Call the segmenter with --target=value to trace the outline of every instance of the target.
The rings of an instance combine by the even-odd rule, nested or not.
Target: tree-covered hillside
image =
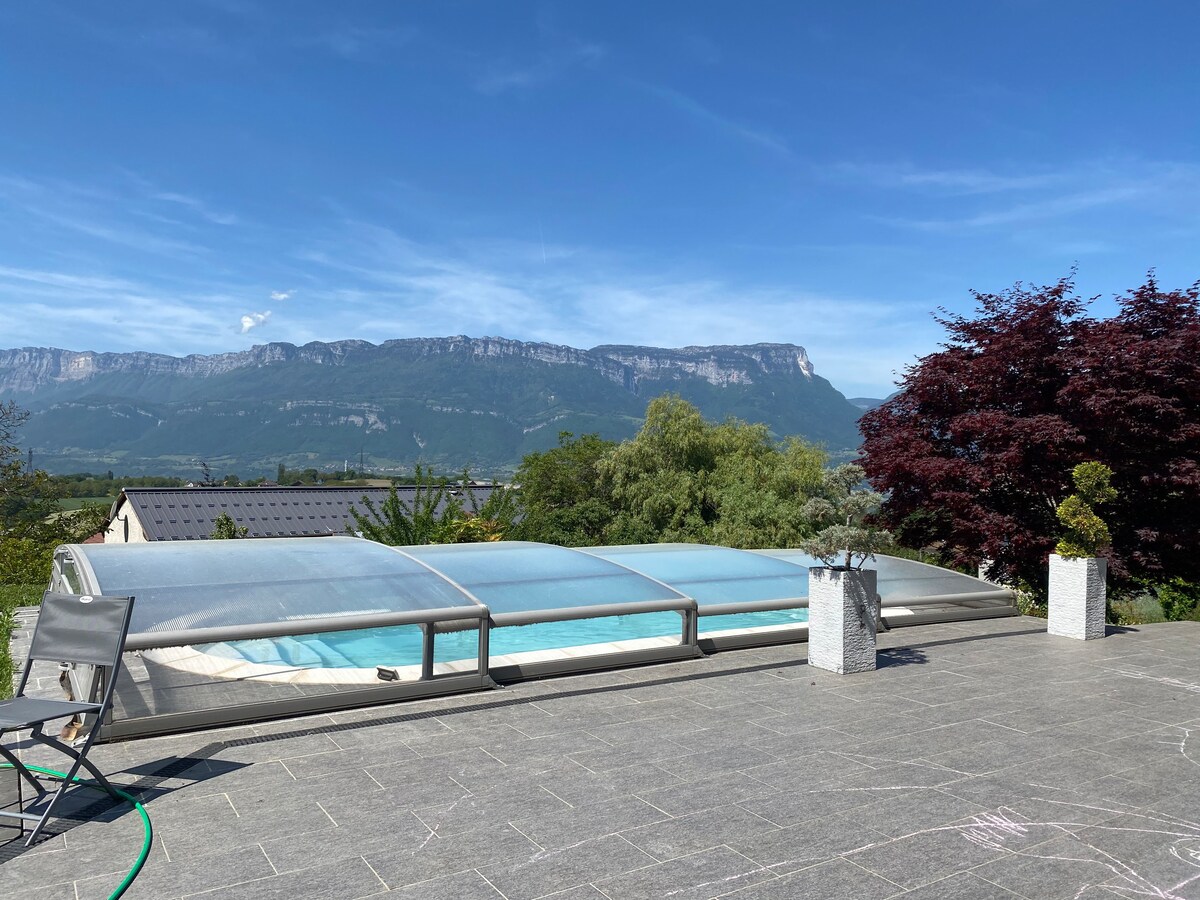
[[[374,471],[411,470],[418,462],[439,469],[468,468],[482,475],[511,473],[526,453],[553,447],[558,432],[593,433],[618,441],[637,433],[648,399],[670,390],[681,395],[712,421],[733,417],[766,424],[775,436],[797,434],[837,451],[857,447],[856,409],[826,381],[813,374],[803,349],[786,345],[699,348],[665,351],[652,348],[598,348],[592,351],[492,339],[450,338],[336,345],[268,345],[269,353],[175,359],[144,354],[73,354],[69,373],[59,350],[0,353],[0,394],[10,394],[32,413],[23,436],[42,466],[52,471],[115,470],[121,473],[192,473],[196,459],[207,459],[216,471],[237,471],[247,477],[273,473],[278,465],[325,468],[362,461]]]

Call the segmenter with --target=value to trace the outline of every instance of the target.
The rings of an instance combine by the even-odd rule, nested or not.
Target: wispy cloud
[[[26,291],[40,287],[70,290],[81,296],[108,296],[116,292],[136,291],[140,288],[134,283],[125,279],[93,275],[83,275],[0,266],[0,283],[21,284]]]
[[[297,38],[294,43],[301,48],[313,47],[349,61],[360,61],[384,58],[387,52],[401,48],[411,43],[418,35],[417,29],[410,27],[398,27],[388,28],[353,26],[347,25],[313,35]]]
[[[715,127],[727,135],[765,148],[787,157],[793,157],[793,151],[784,140],[764,129],[748,125],[717,112],[690,96],[672,88],[643,82],[632,82],[643,90],[693,119]]]
[[[1102,210],[1133,210],[1140,207],[1152,208],[1160,215],[1168,212],[1174,204],[1187,206],[1200,199],[1200,165],[1095,161],[1064,168],[1030,173],[995,172],[987,170],[919,169],[909,166],[869,165],[837,165],[829,170],[839,177],[853,177],[873,186],[920,193],[937,202],[938,215],[926,216],[880,214],[867,216],[882,223],[931,232],[982,229],[1067,219]]]
[[[240,321],[241,325],[240,334],[247,334],[253,329],[266,323],[271,315],[271,310],[261,312],[253,312],[248,314],[242,315]]]
[[[196,241],[190,232],[187,239],[164,234],[162,229],[150,231],[130,219],[150,217],[164,224],[185,224],[169,218],[156,215],[153,210],[164,201],[187,207],[207,221],[231,224],[237,217],[212,213],[200,201],[188,196],[165,192],[147,193],[142,185],[135,185],[133,191],[120,186],[100,187],[51,178],[43,179],[0,177],[0,208],[7,207],[6,213],[10,225],[23,221],[29,226],[45,229],[61,229],[101,241],[146,253],[175,258],[198,257],[210,252],[205,245]]]
[[[297,253],[290,266],[302,290],[275,290],[247,284],[219,284],[204,266],[169,285],[113,275],[100,268],[55,269],[0,265],[0,329],[7,345],[54,345],[71,349],[146,350],[179,354],[228,351],[236,333],[255,341],[266,327],[274,339],[296,342],[355,338],[378,342],[395,338],[452,334],[493,335],[586,347],[599,344],[698,345],[721,343],[795,342],[808,347],[818,371],[841,389],[870,394],[872,385],[891,384],[893,372],[937,341],[930,322],[917,321],[905,307],[869,298],[834,296],[660,269],[591,248],[487,237],[448,244],[420,243],[389,227],[346,219],[327,226],[322,236]],[[247,313],[253,296],[271,299]],[[273,305],[287,303],[288,316],[282,316]],[[326,312],[338,309],[335,326]]]
[[[193,196],[172,192],[160,192],[153,195],[153,199],[185,207],[209,222],[221,225],[233,225],[238,223],[238,217],[231,213],[218,212],[211,209],[201,200]]]
[[[478,241],[452,248],[419,244],[385,227],[355,221],[323,246],[303,252],[304,261],[323,271],[322,286],[305,292],[306,301],[343,310],[344,336],[376,341],[399,337],[451,334],[494,335],[572,345],[631,344],[674,346],[792,341],[809,347],[819,374],[860,391],[892,383],[895,372],[936,343],[936,324],[893,302],[742,284],[638,269],[628,262],[579,247],[551,248],[544,263],[537,241]]]
[[[1000,193],[1050,188],[1069,180],[1069,172],[1053,172],[1000,173],[981,169],[939,169],[921,168],[910,164],[862,163],[842,162],[829,167],[826,173],[837,180],[893,189],[936,189],[952,194],[975,194]]]
[[[0,330],[6,346],[50,346],[78,350],[91,349],[103,351],[142,350],[181,354],[200,351],[214,352],[229,350],[229,316],[239,301],[235,296],[210,291],[165,291],[151,285],[97,273],[61,272],[0,266]]]
[[[476,90],[487,95],[497,95],[511,90],[532,88],[549,82],[575,66],[591,66],[604,59],[607,54],[606,48],[601,44],[567,39],[554,48],[543,51],[536,61],[525,64],[496,64],[474,83]]]

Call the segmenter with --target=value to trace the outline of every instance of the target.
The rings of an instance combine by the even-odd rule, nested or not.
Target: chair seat
[[[102,704],[38,698],[23,696],[0,702],[0,730],[28,727],[51,720],[81,713],[96,713],[103,708]]]

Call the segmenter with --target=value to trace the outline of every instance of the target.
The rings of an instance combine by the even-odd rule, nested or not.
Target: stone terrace
[[[726,898],[970,900],[974,898],[1200,898],[1200,622],[1144,626],[1087,643],[1047,636],[1044,620],[1015,618],[895,630],[882,636],[879,671],[841,678],[807,666],[804,645],[724,653],[703,660],[526,683],[506,690],[249,727],[96,747],[92,759],[143,799],[155,826],[153,851],[129,898],[404,898],[604,900]],[[88,821],[58,823],[61,832],[23,854],[10,842],[0,870],[0,895],[51,900],[107,897],[133,862],[143,837],[137,814],[117,806]]]

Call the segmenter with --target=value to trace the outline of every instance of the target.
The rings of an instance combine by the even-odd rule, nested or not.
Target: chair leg
[[[30,735],[33,739],[66,755],[73,759],[72,765],[65,775],[24,845],[30,847],[47,823],[57,803],[65,794],[71,785],[80,767],[84,767],[109,794],[116,800],[122,799],[104,775],[85,757],[96,735],[94,728],[79,751],[36,730]]]
[[[23,778],[30,784],[39,796],[47,791],[27,768],[7,747],[0,743],[0,754],[19,774]]]

